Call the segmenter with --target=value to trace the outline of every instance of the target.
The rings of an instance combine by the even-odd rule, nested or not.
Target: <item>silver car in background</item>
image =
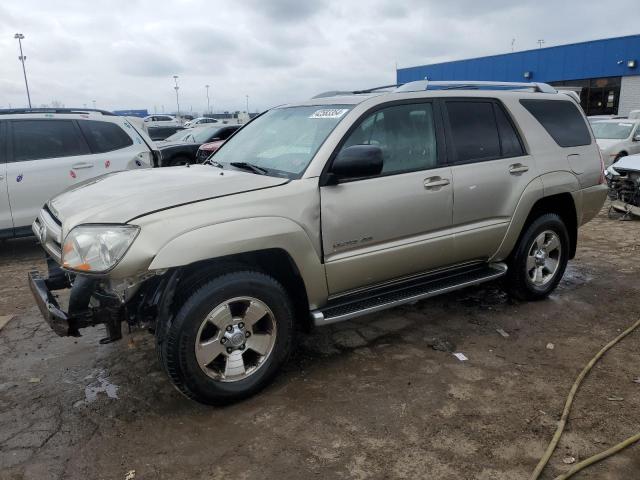
[[[625,156],[640,153],[640,119],[613,119],[594,122],[591,125],[597,143],[602,153],[603,158],[606,168]]]

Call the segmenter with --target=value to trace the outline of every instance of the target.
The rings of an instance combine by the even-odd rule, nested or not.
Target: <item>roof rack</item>
[[[106,116],[115,116],[115,114],[105,110],[81,108],[19,108],[17,109],[0,109],[0,115],[25,114],[39,113],[60,114],[76,114],[99,113]]]
[[[350,91],[331,91],[323,92],[319,94],[312,97],[313,99],[330,97],[334,96],[353,95],[373,93],[379,90],[390,89],[394,89],[398,87],[398,84],[394,84],[390,85],[387,85],[365,89]]]
[[[472,89],[504,90],[515,89],[527,89],[535,92],[544,93],[557,93],[556,89],[546,83],[532,82],[509,82],[487,81],[430,81],[425,79],[404,84],[398,87],[394,92],[412,92],[426,90]]]

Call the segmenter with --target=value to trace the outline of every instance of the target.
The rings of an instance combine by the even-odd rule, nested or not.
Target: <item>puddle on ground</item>
[[[581,269],[576,266],[569,263],[566,269],[558,288],[565,289],[569,289],[586,284],[592,280],[593,276]]]
[[[117,393],[119,386],[111,383],[108,379],[105,371],[101,371],[97,373],[95,381],[85,387],[85,399],[77,401],[74,405],[75,407],[92,403],[97,400],[99,394],[104,393],[109,398],[114,399],[118,399]],[[84,378],[87,379],[93,378],[93,374]]]

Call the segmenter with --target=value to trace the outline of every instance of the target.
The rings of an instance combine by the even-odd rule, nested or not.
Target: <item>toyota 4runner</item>
[[[47,278],[32,271],[29,284],[44,318],[59,335],[78,335],[81,328],[106,323],[106,343],[121,338],[121,322],[155,331],[159,359],[174,385],[185,395],[200,402],[220,405],[256,393],[272,379],[293,347],[296,329],[329,324],[502,277],[509,293],[522,300],[542,300],[556,288],[576,250],[577,228],[594,217],[602,206],[607,193],[601,156],[585,117],[575,100],[542,83],[422,82],[392,88],[322,94],[306,102],[277,107],[262,114],[234,135],[203,165],[115,173],[63,193],[46,204],[32,227],[50,258]],[[71,288],[68,307],[63,310],[52,291]]]

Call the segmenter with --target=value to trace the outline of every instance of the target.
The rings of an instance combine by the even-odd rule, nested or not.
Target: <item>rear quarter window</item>
[[[109,122],[80,120],[79,123],[81,130],[87,141],[91,149],[92,153],[103,153],[125,148],[132,145],[133,141],[125,131],[117,124]]]
[[[570,101],[535,99],[523,99],[519,101],[536,119],[546,130],[559,146],[564,147],[572,147],[588,145],[591,143],[591,137],[585,121],[575,104]]]

